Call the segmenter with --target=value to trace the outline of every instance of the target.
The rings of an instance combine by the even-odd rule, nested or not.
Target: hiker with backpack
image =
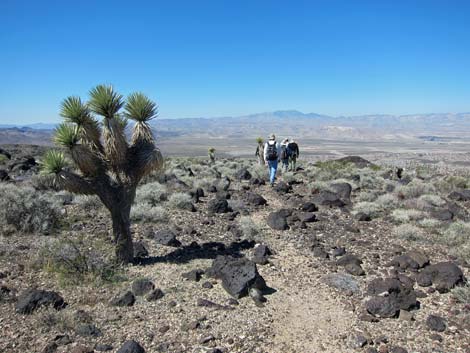
[[[293,172],[297,171],[296,170],[296,161],[299,156],[299,148],[297,143],[293,140],[287,145],[287,150],[289,158],[289,170]]]
[[[280,144],[276,140],[274,134],[271,134],[268,141],[265,143],[264,150],[264,159],[269,169],[270,181],[270,185],[273,186],[277,171],[278,163],[280,157],[281,151]]]
[[[289,140],[288,139],[284,139],[281,144],[281,151],[280,158],[282,165],[282,170],[283,172],[287,172],[289,164],[289,160],[288,149]]]

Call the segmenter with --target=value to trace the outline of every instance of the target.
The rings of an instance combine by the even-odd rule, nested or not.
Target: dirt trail
[[[305,255],[288,240],[281,235],[280,237],[271,237],[270,242],[275,245],[276,253],[271,260],[272,265],[276,269],[275,274],[269,273],[262,273],[269,285],[278,291],[269,297],[267,306],[273,311],[273,332],[274,338],[270,352],[301,352],[306,353],[329,352],[349,352],[345,339],[350,336],[356,323],[356,318],[350,307],[337,296],[331,288],[322,283],[321,279],[324,274],[322,267],[313,257]],[[282,202],[270,187],[265,187],[261,194],[268,200],[269,208],[253,213],[253,218],[265,224],[265,220],[269,211],[282,208]]]

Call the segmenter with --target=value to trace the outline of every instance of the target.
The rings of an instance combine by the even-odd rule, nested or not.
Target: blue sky
[[[229,116],[266,111],[290,109],[334,115],[352,115],[382,113],[393,114],[470,111],[470,1],[400,1],[351,1],[256,1],[232,0],[204,1],[100,1],[76,0],[40,1],[0,0],[0,123],[57,122],[60,101],[68,95],[86,95],[90,88],[99,83],[111,83],[125,95],[138,89],[159,102],[161,118]]]

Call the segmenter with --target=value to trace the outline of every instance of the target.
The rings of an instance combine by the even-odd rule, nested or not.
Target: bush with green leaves
[[[114,90],[112,86],[98,85],[89,92],[90,98],[88,102],[83,102],[80,97],[68,97],[62,102],[61,114],[65,121],[57,127],[54,136],[54,143],[67,152],[68,159],[62,151],[52,150],[45,154],[41,162],[43,174],[52,175],[56,185],[74,193],[86,195],[97,195],[109,211],[112,219],[116,258],[119,263],[129,263],[133,261],[133,242],[130,227],[130,213],[138,184],[155,170],[163,167],[163,158],[155,143],[154,137],[149,122],[157,116],[159,107],[142,93],[133,93],[125,100],[123,96]],[[130,140],[127,139],[126,130],[128,120],[135,121]],[[101,116],[101,122],[96,118]]]
[[[465,245],[466,244],[470,244],[470,223],[460,222],[455,222],[450,224],[448,228],[444,231],[441,238],[444,243],[452,247]]]
[[[376,218],[380,216],[381,209],[379,205],[377,203],[373,202],[358,202],[360,203],[356,203],[353,207],[353,214],[357,214],[361,213],[366,215],[370,217],[371,219]]]
[[[435,194],[435,189],[433,185],[428,182],[423,181],[419,179],[413,179],[409,184],[399,187],[396,192],[400,197],[408,199],[417,198],[422,195],[427,194]]]
[[[55,197],[53,193],[44,193],[36,191],[34,188],[18,186],[11,184],[0,184],[0,224],[4,234],[7,234],[16,231],[27,233],[41,233],[46,234],[59,224],[61,208],[62,204],[59,198]]]
[[[135,204],[140,204],[144,203],[148,204],[152,206],[156,206],[167,200],[168,196],[167,186],[163,185],[158,182],[153,182],[142,185],[138,188],[136,192]]]

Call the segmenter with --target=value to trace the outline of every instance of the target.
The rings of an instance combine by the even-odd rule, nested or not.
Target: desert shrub
[[[466,242],[468,243],[465,243],[460,246],[454,247],[450,249],[449,253],[454,256],[466,262],[470,262],[470,242]]]
[[[333,191],[330,186],[330,183],[325,181],[313,181],[308,184],[308,188],[310,193],[317,193],[321,191]]]
[[[87,210],[97,210],[104,207],[101,201],[98,196],[94,195],[78,195],[74,197],[73,203]]]
[[[135,204],[131,210],[131,220],[144,223],[151,222],[162,222],[168,220],[168,213],[163,207],[159,206],[153,206],[147,203],[143,203],[139,204]]]
[[[452,291],[452,295],[454,299],[461,303],[466,304],[470,304],[470,284],[467,283],[466,285],[458,287],[455,287]]]
[[[440,207],[445,205],[447,201],[443,199],[439,196],[431,194],[426,194],[420,196],[417,201],[417,207],[422,210],[426,209],[430,207]]]
[[[78,284],[84,282],[95,282],[99,283],[119,281],[118,269],[112,261],[112,247],[107,247],[105,243],[99,240],[95,240],[91,247],[88,240],[84,243],[84,239],[73,239],[66,237],[51,242],[43,246],[39,253],[38,261],[42,264],[46,271],[56,274],[60,282],[65,285],[74,284]]]
[[[401,225],[394,227],[392,231],[392,235],[399,238],[410,241],[414,241],[425,240],[425,235],[423,231],[418,227],[412,224],[401,224]]]
[[[438,179],[434,184],[438,190],[444,193],[449,193],[456,190],[461,189],[465,189],[470,188],[470,178],[468,177],[456,175],[451,175],[453,176],[447,176],[443,178]]]
[[[347,179],[351,179],[353,175],[358,175],[358,169],[351,163],[347,163],[336,161],[327,161],[321,162],[314,163],[316,168],[313,177],[318,180],[327,181],[333,180],[341,178]]]
[[[421,211],[412,209],[394,209],[391,215],[392,219],[392,220],[398,223],[407,223],[412,221],[416,221],[423,217],[423,213]]]
[[[253,178],[257,178],[261,180],[265,180],[265,181],[269,180],[268,174],[268,170],[266,166],[261,165],[257,164],[251,165],[248,169]]]
[[[392,209],[398,206],[400,202],[396,196],[392,194],[383,194],[378,197],[375,201],[383,210]]]
[[[261,231],[259,226],[253,221],[251,217],[247,216],[244,216],[240,218],[239,222],[239,226],[243,234],[246,238],[251,239],[255,237],[260,234]]]
[[[171,208],[178,209],[182,209],[186,208],[188,204],[192,202],[191,196],[189,194],[185,193],[178,192],[171,194],[171,195],[168,200],[168,204]]]
[[[433,229],[437,228],[441,226],[441,221],[438,220],[433,218],[425,218],[418,221],[419,226],[420,226],[427,229]]]
[[[417,198],[422,195],[427,194],[435,194],[435,189],[433,185],[427,182],[423,182],[422,180],[417,179],[413,179],[409,184],[400,187],[396,191],[401,197],[410,199],[411,198]]]
[[[38,192],[31,187],[20,187],[10,184],[0,184],[0,226],[3,230],[4,234],[14,230],[29,233],[39,232],[45,234],[49,233],[59,223],[61,207],[61,201],[51,193],[44,193]]]
[[[359,202],[354,205],[353,210],[353,214],[363,213],[371,218],[375,218],[379,217],[381,210],[380,206],[376,203],[372,202]]]
[[[0,165],[4,164],[9,160],[8,157],[2,154],[0,154]]]
[[[364,191],[366,192],[360,192],[357,196],[357,201],[360,202],[372,202],[376,200],[377,198],[377,193],[368,191]]]
[[[45,307],[39,309],[36,315],[34,315],[33,319],[36,323],[35,326],[40,327],[42,332],[49,332],[55,330],[62,332],[72,331],[76,327],[76,323],[73,316],[72,312],[68,310],[61,310],[59,311],[51,307]]]
[[[364,190],[381,190],[385,184],[385,180],[379,174],[372,170],[367,168],[365,168],[358,171],[358,173],[360,178],[358,184],[359,187]]]
[[[283,181],[287,183],[295,183],[297,180],[296,176],[291,172],[287,172],[282,175],[282,177]]]
[[[146,203],[152,206],[159,204],[167,199],[167,190],[166,186],[161,184],[157,182],[152,182],[141,186],[137,189],[136,194],[135,203],[138,204],[142,203]]]
[[[206,178],[199,178],[195,180],[193,184],[194,188],[201,188],[205,190],[206,190],[212,185],[218,184],[217,183],[217,179],[209,177],[204,177]]]
[[[243,200],[237,199],[229,199],[228,201],[227,199],[230,208],[234,211],[241,211],[245,209],[247,207]]]
[[[441,238],[444,243],[450,246],[460,246],[466,244],[470,244],[470,224],[462,222],[455,222],[450,225],[443,233]]]

